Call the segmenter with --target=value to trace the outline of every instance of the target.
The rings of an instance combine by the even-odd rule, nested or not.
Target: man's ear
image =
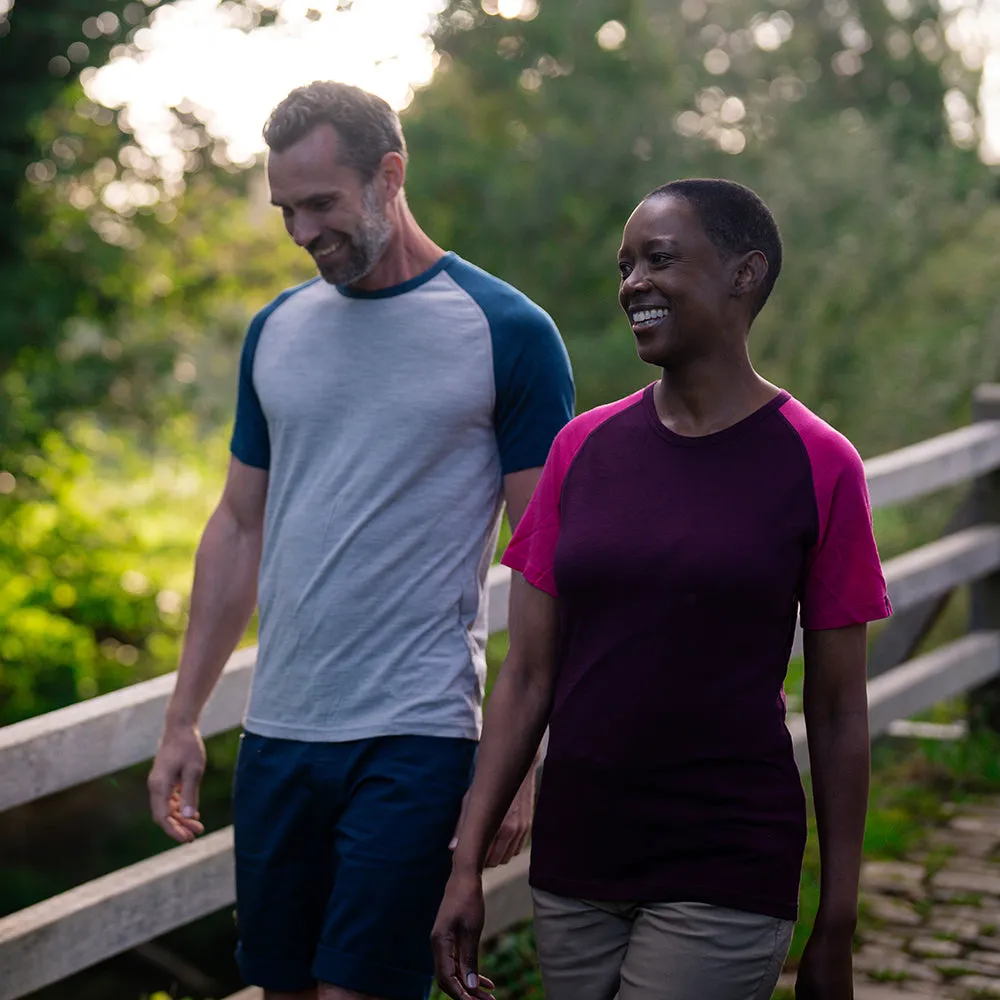
[[[754,250],[742,256],[737,262],[733,272],[732,285],[732,296],[739,297],[756,294],[762,286],[768,272],[768,263],[765,255],[760,250]]]
[[[379,166],[376,178],[382,190],[383,195],[387,203],[393,200],[403,187],[405,181],[406,165],[404,158],[397,152],[391,151],[384,155]]]

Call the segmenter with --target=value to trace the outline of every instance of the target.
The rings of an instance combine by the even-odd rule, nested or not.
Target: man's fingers
[[[184,769],[182,774],[180,796],[180,815],[187,820],[197,820],[199,816],[198,810],[199,788],[202,775],[202,768],[188,764]]]
[[[496,867],[508,863],[522,851],[527,841],[530,831],[529,827],[507,830],[502,827],[491,847],[486,860],[486,867]]]
[[[173,790],[171,784],[157,773],[156,768],[150,773],[147,784],[150,808],[154,820],[161,826],[169,812],[171,796]]]
[[[529,838],[530,830],[526,828],[520,832],[513,842],[511,848],[509,855],[505,860],[509,862],[525,850]]]
[[[194,838],[194,834],[183,825],[175,815],[168,815],[159,825],[169,837],[181,843],[186,843],[191,842]]]
[[[458,847],[459,834],[465,817],[469,795],[468,790],[463,797],[459,816],[452,839],[449,844],[449,849],[453,851]]]
[[[490,848],[486,861],[486,867],[495,867],[503,863],[505,857],[510,847],[512,840],[516,833],[504,825],[497,834]]]

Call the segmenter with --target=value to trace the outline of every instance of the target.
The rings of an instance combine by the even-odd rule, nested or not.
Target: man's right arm
[[[168,706],[161,743],[148,780],[152,818],[174,839],[185,843],[202,831],[197,812],[198,790],[205,765],[205,753],[197,722],[226,662],[242,636],[255,607],[268,477],[268,471],[245,464],[234,457],[231,461],[222,499],[206,526],[197,553],[188,625],[174,691]]]

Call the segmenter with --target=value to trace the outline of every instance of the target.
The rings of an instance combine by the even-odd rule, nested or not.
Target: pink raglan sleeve
[[[892,612],[873,531],[870,501],[862,459],[849,441],[802,407],[798,420],[792,419],[806,447],[812,468],[818,518],[818,537],[808,557],[801,604],[801,622],[804,629],[816,630],[837,628],[887,618]]]
[[[500,560],[503,564],[521,573],[529,583],[554,597],[558,596],[554,576],[555,552],[560,530],[560,497],[565,474],[574,449],[570,446],[568,424],[554,440],[537,486],[521,520]]]
[[[554,597],[558,597],[554,571],[556,550],[561,528],[560,506],[563,486],[567,473],[581,447],[595,429],[618,413],[640,403],[643,389],[627,397],[580,414],[563,427],[555,437],[531,500],[501,560],[503,564],[521,573],[530,584]]]

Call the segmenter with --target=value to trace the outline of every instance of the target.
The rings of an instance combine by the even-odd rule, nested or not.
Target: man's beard
[[[381,211],[373,187],[370,183],[365,187],[362,197],[362,216],[355,234],[349,238],[349,258],[345,263],[321,269],[321,275],[329,284],[350,285],[369,275],[381,258],[391,238],[392,226],[385,214]]]

